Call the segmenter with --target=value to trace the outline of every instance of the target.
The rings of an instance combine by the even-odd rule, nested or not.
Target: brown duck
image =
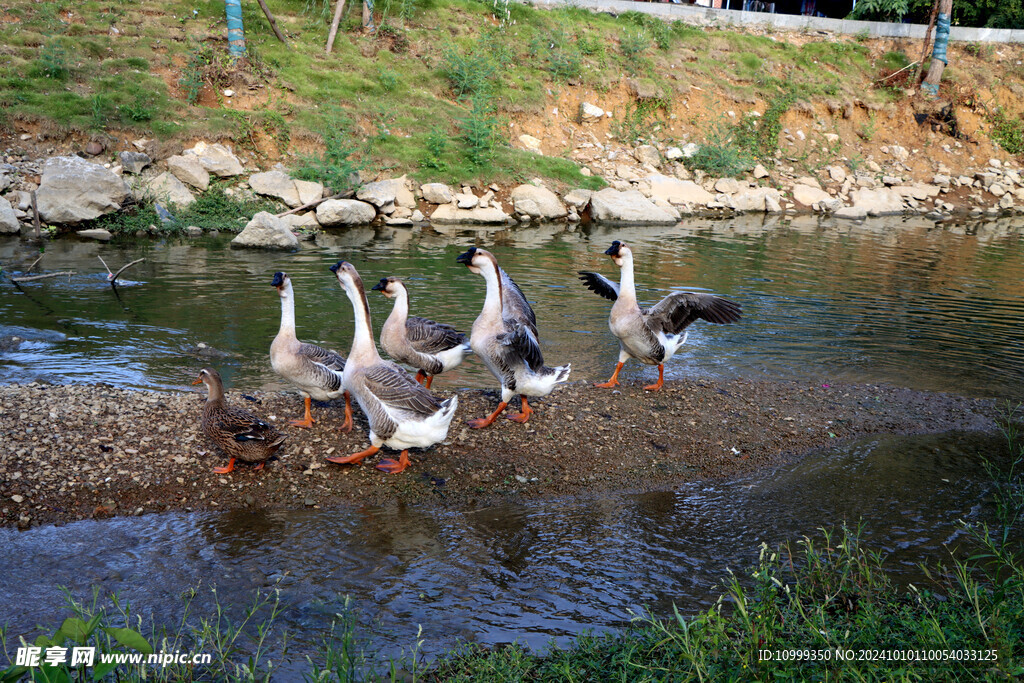
[[[215,474],[233,472],[236,460],[255,464],[255,469],[262,469],[267,459],[279,450],[286,438],[277,429],[241,408],[227,405],[224,396],[223,382],[218,372],[212,368],[203,368],[193,384],[204,383],[208,390],[208,398],[203,410],[201,424],[203,432],[230,458],[227,466],[214,468]]]

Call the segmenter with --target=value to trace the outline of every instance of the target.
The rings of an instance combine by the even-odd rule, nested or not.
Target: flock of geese
[[[272,283],[281,298],[281,325],[269,351],[274,371],[297,386],[305,401],[305,417],[290,422],[291,426],[312,427],[311,402],[345,398],[345,420],[341,429],[347,432],[353,428],[351,403],[353,398],[368,419],[370,446],[348,456],[328,456],[328,462],[353,465],[378,452],[383,445],[401,452],[398,460],[382,459],[375,467],[389,473],[401,472],[409,466],[409,448],[426,448],[444,440],[459,404],[457,395],[442,401],[428,391],[434,376],[458,366],[470,352],[479,356],[501,385],[501,400],[491,415],[467,421],[470,428],[485,428],[493,423],[518,393],[522,409],[508,418],[524,424],[533,412],[527,398],[545,396],[570,376],[570,365],[546,367],[539,344],[536,317],[522,291],[487,250],[473,247],[455,259],[486,282],[486,298],[468,339],[452,326],[409,315],[409,295],[399,278],[384,278],[371,288],[394,300],[394,307],[382,329],[380,343],[387,355],[418,370],[415,378],[397,363],[381,358],[374,341],[366,293],[360,275],[350,263],[341,260],[330,268],[353,306],[355,329],[349,357],[297,339],[295,330],[294,293],[289,276],[282,272],[275,273]],[[620,269],[619,284],[595,272],[579,272],[580,279],[594,292],[613,301],[608,325],[621,344],[618,361],[610,380],[595,387],[614,387],[625,361],[631,358],[659,367],[659,380],[643,389],[655,391],[662,387],[664,364],[687,340],[686,328],[697,319],[725,325],[741,319],[740,305],[712,294],[684,292],[672,293],[650,308],[641,308],[636,299],[632,251],[624,242],[614,241],[606,252]],[[213,469],[218,473],[232,472],[237,461],[254,464],[258,470],[283,445],[286,436],[251,413],[226,403],[220,374],[212,368],[203,368],[194,384],[205,383],[209,394],[202,415],[202,431],[230,458],[228,466]]]

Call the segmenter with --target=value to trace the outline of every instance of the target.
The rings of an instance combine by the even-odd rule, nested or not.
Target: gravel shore
[[[459,391],[460,407],[447,441],[425,452],[412,451],[413,466],[393,476],[374,469],[377,456],[357,466],[337,466],[324,461],[326,455],[354,452],[368,445],[366,421],[357,410],[356,427],[350,434],[340,433],[341,404],[315,406],[313,429],[288,427],[287,419],[301,417],[302,403],[297,394],[228,391],[228,400],[278,424],[289,436],[278,458],[260,472],[243,465],[228,475],[213,474],[212,468],[227,462],[198,429],[205,393],[166,393],[121,389],[108,386],[0,385],[0,525],[21,527],[111,515],[133,515],[175,509],[289,508],[397,502],[460,506],[484,505],[501,500],[569,495],[583,491],[667,489],[690,479],[731,476],[790,461],[813,449],[872,433],[925,433],[952,430],[993,430],[997,413],[995,401],[863,384],[825,385],[794,382],[685,380],[668,382],[660,393],[650,393],[631,383],[609,392],[581,382],[561,386],[547,399],[533,403],[536,412],[525,426],[503,419],[483,431],[467,429],[465,419],[487,415],[498,402],[493,392]]]

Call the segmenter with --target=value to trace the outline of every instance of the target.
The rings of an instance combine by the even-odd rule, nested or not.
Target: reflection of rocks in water
[[[323,248],[346,248],[362,246],[375,240],[376,234],[375,229],[368,227],[360,228],[338,229],[323,229],[316,234],[315,241],[316,246]]]
[[[9,335],[7,336],[0,336],[0,352],[5,352],[13,350],[17,348],[25,341],[23,338],[13,335]]]

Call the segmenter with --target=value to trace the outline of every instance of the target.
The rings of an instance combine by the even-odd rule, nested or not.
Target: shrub
[[[992,125],[991,137],[999,146],[1009,153],[1018,156],[1024,155],[1024,121],[1019,117],[1012,117],[1006,114],[1005,110],[1001,108],[996,108],[989,118]]]
[[[493,159],[496,148],[499,142],[498,131],[499,120],[496,113],[493,101],[486,93],[480,92],[473,96],[470,109],[466,117],[457,120],[461,132],[461,136],[467,147],[467,154],[472,164],[477,167],[485,166]]]
[[[451,44],[443,49],[443,60],[442,71],[450,83],[454,94],[461,98],[470,97],[478,93],[487,91],[491,86],[491,80],[496,72],[496,67],[489,57],[477,50],[464,54]]]
[[[685,165],[692,170],[700,170],[717,177],[734,177],[752,169],[755,164],[755,158],[745,149],[741,147],[736,130],[723,121],[719,121],[713,127],[706,141],[694,155],[684,160]]]
[[[620,37],[620,50],[623,56],[632,59],[645,52],[650,46],[650,41],[647,31],[641,28],[624,31]]]

